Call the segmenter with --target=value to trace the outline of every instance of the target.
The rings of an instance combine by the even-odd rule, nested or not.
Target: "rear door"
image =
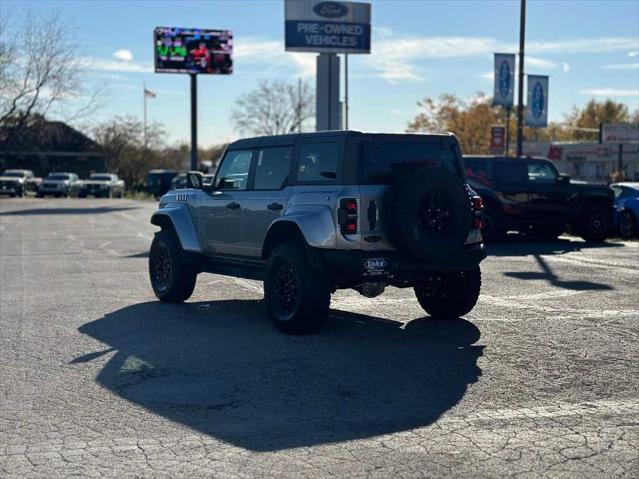
[[[526,162],[516,159],[510,160],[494,160],[492,163],[492,176],[494,180],[494,188],[502,203],[505,214],[515,217],[519,216],[526,211],[529,195],[529,186],[526,166]]]
[[[276,146],[256,149],[251,174],[251,190],[247,191],[243,206],[242,227],[243,245],[246,249],[245,254],[260,258],[265,236],[269,226],[274,221],[284,212],[287,206],[288,196],[290,190],[287,186],[291,168],[292,146]]]
[[[203,195],[202,199],[197,208],[200,242],[206,254],[239,255],[245,254],[242,242],[242,214],[247,191],[249,174],[253,149],[227,151],[221,163],[213,183],[207,195]]]

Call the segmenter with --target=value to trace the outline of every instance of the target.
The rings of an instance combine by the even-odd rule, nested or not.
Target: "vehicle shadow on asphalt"
[[[131,206],[129,207],[90,207],[80,208],[76,207],[70,208],[36,208],[24,210],[17,210],[0,212],[0,216],[18,216],[49,215],[71,215],[94,214],[99,214],[117,212],[138,209],[138,207]]]
[[[482,372],[477,363],[484,346],[474,345],[480,338],[480,330],[464,319],[446,320],[423,318],[405,323],[332,309],[327,325],[317,334],[301,337],[288,336],[276,331],[266,316],[264,305],[259,300],[226,300],[175,305],[151,302],[128,306],[82,326],[79,331],[109,346],[76,358],[69,364],[78,367],[113,350],[117,351],[97,376],[97,381],[106,388],[154,413],[219,439],[250,450],[269,451],[345,441],[407,430],[431,424],[461,401],[469,385],[477,381]]]

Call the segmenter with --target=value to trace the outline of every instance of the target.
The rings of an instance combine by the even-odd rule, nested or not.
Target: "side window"
[[[245,190],[247,187],[247,183],[252,153],[252,150],[239,150],[227,152],[218,170],[215,182],[215,190]]]
[[[493,165],[495,180],[497,183],[504,184],[521,184],[526,182],[526,174],[525,165],[516,160],[505,162],[497,162]]]
[[[555,183],[557,179],[557,175],[554,169],[549,165],[545,163],[529,163],[527,166],[528,180],[535,183]]]
[[[468,179],[474,181],[479,184],[490,187],[493,186],[493,182],[488,175],[487,166],[487,160],[465,159],[464,162],[466,170],[466,175]]]
[[[255,176],[254,189],[259,190],[278,190],[284,187],[286,183],[290,169],[292,147],[277,147],[275,148],[267,148],[258,150]]]
[[[331,142],[323,143],[308,143],[304,144],[300,147],[299,160],[297,167],[297,180],[301,182],[329,182],[337,179],[337,173],[338,157],[340,153],[340,144]]]

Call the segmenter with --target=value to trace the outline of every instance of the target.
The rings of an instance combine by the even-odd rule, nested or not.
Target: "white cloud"
[[[564,72],[566,73],[570,71],[570,65],[566,62],[561,62],[563,71]]]
[[[373,26],[372,28],[372,32],[373,36],[384,37],[388,37],[393,35],[393,32],[391,28],[380,26]]]
[[[101,59],[88,57],[83,59],[82,62],[83,67],[89,70],[94,70],[129,73],[151,73],[155,70],[152,65],[140,62],[128,61],[127,62]]]
[[[639,96],[639,89],[629,89],[607,88],[600,88],[598,89],[587,89],[579,91],[582,94],[595,96],[618,97],[633,97]]]
[[[606,37],[602,38],[595,38],[567,40],[548,42],[531,42],[526,44],[526,51],[534,53],[546,52],[547,53],[596,53],[639,48],[639,39],[631,37]]]
[[[613,70],[626,70],[639,69],[639,62],[637,63],[615,64],[611,64],[602,66],[602,69]]]
[[[310,77],[316,75],[316,55],[311,53],[293,52],[288,54],[293,60],[298,67],[299,71],[299,75],[302,77]]]
[[[527,56],[525,56],[524,61],[527,67],[530,67],[544,69],[553,69],[557,67],[557,64],[551,61],[545,59]]]
[[[491,72],[486,72],[479,75],[479,78],[493,82],[494,80],[494,71],[489,71]]]
[[[133,56],[131,51],[125,49],[121,49],[114,52],[113,56],[115,59],[128,62],[133,60]]]
[[[631,51],[633,52],[629,52],[628,55],[630,57],[634,57],[639,56],[639,51]]]

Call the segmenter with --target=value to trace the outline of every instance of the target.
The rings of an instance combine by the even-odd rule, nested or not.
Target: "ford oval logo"
[[[510,67],[508,62],[504,60],[501,64],[499,69],[498,76],[498,87],[500,96],[504,97],[508,97],[509,91],[510,90],[511,76]]]
[[[313,7],[313,11],[318,15],[327,18],[340,18],[345,16],[348,12],[348,7],[345,5],[337,2],[329,1],[321,2],[317,4]]]
[[[537,119],[541,117],[543,113],[544,105],[544,92],[541,83],[537,82],[533,87],[532,98],[532,103],[531,108],[533,117]]]

